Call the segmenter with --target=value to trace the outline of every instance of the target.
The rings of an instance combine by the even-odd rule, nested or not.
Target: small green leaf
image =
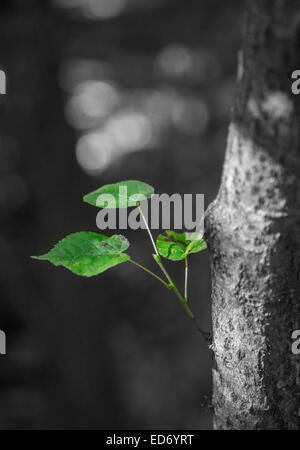
[[[185,258],[186,244],[183,243],[172,238],[171,236],[159,235],[157,239],[156,244],[158,251],[162,256],[168,259],[173,261],[177,261],[181,260]]]
[[[154,188],[147,184],[136,180],[130,180],[104,186],[91,193],[84,196],[83,201],[92,205],[103,208],[112,208],[110,209],[120,208],[135,207],[142,201],[152,197],[154,193]]]
[[[200,252],[206,248],[206,243],[203,239],[199,240],[190,240],[186,238],[186,233],[181,234],[170,230],[166,230],[164,235],[159,235],[156,242],[157,247],[159,254],[168,259],[173,261],[177,261],[185,259],[189,254],[194,253]]]
[[[174,241],[176,242],[180,242],[184,244],[188,244],[189,240],[186,239],[186,233],[178,233],[174,231],[170,230],[166,230],[165,233],[165,234],[169,239]]]
[[[187,248],[186,253],[187,255],[193,253],[197,253],[207,248],[207,245],[204,239],[199,240],[191,241]]]
[[[77,275],[89,277],[96,275],[103,272],[111,267],[115,266],[130,259],[129,255],[122,253],[129,247],[129,243],[125,237],[121,235],[114,235],[110,237],[90,232],[80,232],[69,235],[59,242],[51,251],[44,255],[40,256],[33,256],[34,259],[43,260],[47,260],[57,266],[61,265],[70,270]]]

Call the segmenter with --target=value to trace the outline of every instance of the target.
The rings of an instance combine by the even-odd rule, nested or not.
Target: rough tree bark
[[[300,37],[300,0],[250,0],[248,4],[247,25],[243,51],[239,63],[237,96],[229,136],[221,186],[217,198],[209,207],[206,217],[207,238],[212,261],[213,286],[212,290],[214,335],[212,348],[214,353],[213,396],[216,429],[300,429],[300,358],[291,353],[291,335],[293,330],[300,328],[300,243],[299,237],[300,211],[300,153],[299,148],[300,116],[299,97],[291,93],[291,73],[300,67],[299,55]]]

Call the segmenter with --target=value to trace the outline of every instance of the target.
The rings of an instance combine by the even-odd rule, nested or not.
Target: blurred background
[[[0,98],[0,328],[7,334],[7,356],[0,356],[0,428],[194,429],[211,429],[211,354],[175,298],[154,280],[130,264],[123,264],[91,279],[78,278],[67,270],[32,260],[28,256],[46,252],[62,237],[74,231],[96,231],[96,209],[82,202],[83,195],[105,184],[128,179],[138,179],[153,185],[159,193],[205,193],[206,207],[217,193],[226,143],[227,130],[234,89],[237,54],[242,32],[243,2],[236,0],[38,0],[0,0],[0,67],[6,71],[8,79],[7,95]],[[191,305],[204,329],[210,330],[210,278],[208,251],[191,257],[190,291]],[[144,265],[156,271],[150,242],[145,231],[125,233],[132,244],[131,255]],[[169,263],[169,270],[183,283],[182,265]]]

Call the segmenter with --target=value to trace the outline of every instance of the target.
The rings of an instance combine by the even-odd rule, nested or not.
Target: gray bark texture
[[[300,125],[300,97],[291,93],[291,73],[300,67],[300,0],[250,0],[248,4],[245,39],[239,62],[237,95],[229,135],[221,185],[217,198],[209,207],[206,216],[206,235],[212,262],[213,341],[212,348],[214,355],[213,384],[214,422],[215,429],[300,429],[300,358],[291,352],[291,337],[293,330],[300,328],[300,153],[299,145]]]

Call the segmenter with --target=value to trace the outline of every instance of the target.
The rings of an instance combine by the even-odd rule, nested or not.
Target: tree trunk
[[[300,328],[300,180],[299,128],[300,122],[299,97],[291,93],[291,73],[300,67],[299,55],[300,35],[300,0],[250,0],[248,4],[247,25],[243,51],[239,62],[237,95],[229,136],[221,186],[217,198],[210,206],[206,215],[207,238],[212,261],[213,341],[214,362],[213,379],[214,424],[216,429],[300,429],[300,359],[291,352],[291,337],[293,330]]]

